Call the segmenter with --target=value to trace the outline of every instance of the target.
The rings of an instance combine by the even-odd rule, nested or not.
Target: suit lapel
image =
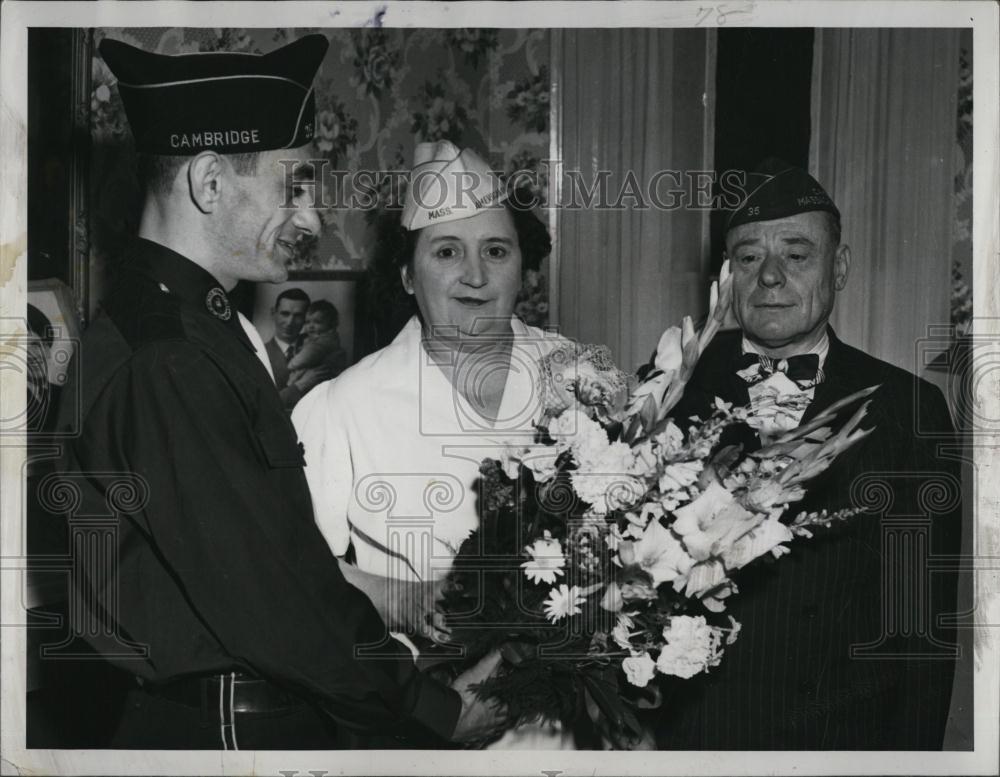
[[[265,345],[271,363],[274,376],[274,382],[279,389],[284,388],[287,384],[289,372],[284,354],[281,349],[276,340],[272,337]]]
[[[829,349],[823,368],[825,380],[816,387],[813,399],[805,411],[801,423],[808,423],[823,410],[840,399],[864,387],[861,373],[854,364],[848,349],[836,336],[832,328],[828,327]]]
[[[692,382],[696,384],[710,404],[716,395],[723,400],[732,403],[737,407],[749,404],[748,384],[735,373],[738,368],[741,351],[741,337],[737,333],[722,342],[717,341],[718,347],[701,362]]]

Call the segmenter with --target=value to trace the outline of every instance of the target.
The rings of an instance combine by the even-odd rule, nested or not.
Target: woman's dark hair
[[[411,267],[420,230],[405,230],[401,225],[402,208],[395,208],[381,212],[374,223],[375,233],[371,285],[371,300],[374,310],[381,310],[404,323],[416,312],[416,303],[412,296],[405,293],[400,280],[400,268]],[[522,257],[522,273],[539,268],[542,261],[551,252],[552,244],[547,227],[533,211],[538,199],[530,190],[518,188],[512,191],[504,205],[512,217]]]
[[[370,352],[389,344],[412,316],[418,312],[415,298],[405,292],[400,277],[400,268],[412,266],[420,230],[408,231],[401,227],[402,209],[397,206],[379,211],[372,223],[374,241],[371,251],[371,269],[363,283],[366,289],[368,327],[362,334],[363,352]],[[542,261],[551,251],[552,244],[546,225],[533,213],[539,198],[526,187],[513,188],[504,204],[512,217],[522,257],[522,273],[538,269]]]
[[[522,256],[522,272],[538,269],[542,261],[551,251],[552,244],[547,228],[530,207],[520,204],[533,202],[530,193],[521,195],[516,192],[503,203],[513,220]],[[381,215],[376,223],[375,264],[391,265],[396,271],[412,264],[420,230],[407,230],[401,227],[402,209],[394,209]]]

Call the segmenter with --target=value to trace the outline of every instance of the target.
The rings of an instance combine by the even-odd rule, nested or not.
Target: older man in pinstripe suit
[[[754,421],[728,441],[756,448],[764,438],[809,419],[836,400],[868,385],[879,384],[868,413],[875,432],[813,483],[806,500],[793,511],[862,506],[866,512],[799,545],[778,565],[762,563],[737,575],[740,592],[728,609],[745,627],[721,666],[695,680],[676,684],[654,722],[659,747],[677,749],[878,749],[889,750],[940,749],[947,718],[955,663],[954,635],[938,621],[955,610],[955,575],[927,571],[940,557],[959,553],[960,489],[955,467],[938,454],[954,433],[941,392],[917,377],[842,343],[827,324],[837,292],[845,287],[851,260],[849,248],[840,242],[840,213],[822,187],[803,170],[773,163],[750,177],[749,194],[727,223],[726,245],[734,276],[734,312],[742,331],[720,334],[706,352],[673,415],[680,420],[709,413],[714,397],[754,408]],[[806,394],[804,415],[791,419],[770,417],[760,399],[769,391]]]

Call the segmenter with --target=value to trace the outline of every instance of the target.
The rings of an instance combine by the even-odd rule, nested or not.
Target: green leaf
[[[631,731],[634,736],[640,736],[644,733],[640,722],[634,712],[629,707],[623,707],[623,719],[624,727]]]
[[[631,416],[629,423],[623,436],[624,441],[630,444],[636,442],[638,435],[643,431],[642,421],[639,415]]]
[[[605,678],[592,673],[584,673],[582,677],[587,690],[601,711],[617,729],[626,726],[624,718],[626,710],[621,698],[618,694],[617,682],[608,682]]]

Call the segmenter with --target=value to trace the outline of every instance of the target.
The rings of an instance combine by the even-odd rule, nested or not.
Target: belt
[[[276,713],[289,711],[306,706],[306,702],[265,680],[238,672],[183,679],[164,684],[140,683],[143,690],[153,695],[196,709],[211,710],[219,705],[220,696],[224,698],[228,708],[230,695],[232,700],[231,711],[241,713]]]

